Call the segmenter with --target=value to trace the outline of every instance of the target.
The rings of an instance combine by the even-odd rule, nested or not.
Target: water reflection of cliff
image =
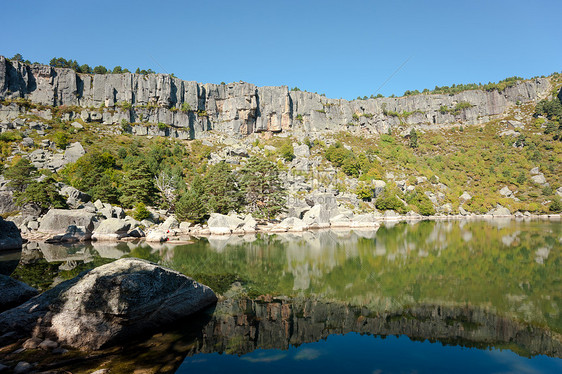
[[[254,301],[246,299],[229,299],[218,303],[211,322],[204,326],[189,355],[218,352],[241,355],[260,349],[285,349],[305,343],[315,342],[334,334],[358,333],[383,336],[394,335],[405,335],[414,340],[436,341],[446,344],[482,348],[493,347],[510,349],[523,356],[530,356],[540,354],[562,358],[562,337],[550,331],[501,317],[487,310],[465,306],[461,307],[430,305],[421,305],[399,311],[376,314],[371,313],[367,308],[351,307],[337,303],[327,303],[311,300],[290,301],[286,300]]]

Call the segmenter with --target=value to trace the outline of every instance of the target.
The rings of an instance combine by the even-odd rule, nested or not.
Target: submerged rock
[[[62,283],[18,307],[0,314],[0,331],[14,331],[21,334],[49,337],[61,344],[85,350],[96,349],[114,344],[129,338],[154,331],[158,328],[194,313],[216,302],[217,298],[211,289],[182,274],[147,261],[131,258],[125,258],[96,268],[73,279]]]

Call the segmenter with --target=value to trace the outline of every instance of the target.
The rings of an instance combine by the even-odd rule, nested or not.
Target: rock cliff
[[[36,104],[52,106],[68,106],[70,111],[68,120],[80,117],[84,120],[112,124],[125,120],[133,124],[132,132],[139,135],[159,135],[190,139],[204,137],[210,130],[239,137],[258,132],[272,132],[293,131],[297,133],[343,129],[373,133],[383,133],[398,126],[423,126],[483,123],[519,102],[535,101],[549,95],[551,87],[548,79],[542,78],[519,82],[501,92],[473,90],[450,95],[418,95],[406,97],[346,101],[342,99],[330,99],[315,93],[289,90],[287,86],[273,87],[257,87],[251,83],[205,84],[182,80],[166,74],[111,74],[99,75],[79,74],[72,70],[41,65],[26,65],[0,56],[0,100],[24,98]],[[0,120],[18,116],[20,108],[15,103],[0,109]],[[150,126],[157,123],[168,124],[167,128]]]

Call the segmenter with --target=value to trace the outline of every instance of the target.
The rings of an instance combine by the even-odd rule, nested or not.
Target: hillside
[[[561,75],[510,81],[506,84],[445,94],[418,94],[397,98],[377,98],[346,101],[281,87],[259,87],[243,82],[216,85],[184,81],[166,74],[82,74],[70,69],[11,61],[0,56],[0,130],[1,161],[4,174],[0,181],[0,213],[11,217],[26,231],[34,231],[39,224],[36,217],[54,206],[89,209],[101,214],[88,199],[132,210],[128,213],[141,220],[150,216],[153,223],[175,211],[179,219],[203,224],[212,212],[226,214],[232,210],[268,220],[291,217],[308,222],[306,228],[345,225],[356,218],[373,220],[407,215],[411,218],[436,214],[453,215],[532,213],[559,212],[562,193],[562,133],[560,126]],[[249,176],[267,172],[279,180],[279,198],[272,203],[267,191],[260,197],[253,196]],[[22,174],[30,174],[18,185],[8,181]],[[34,190],[54,190],[49,194],[27,196]],[[147,205],[152,215],[138,214]],[[81,201],[76,194],[84,193],[90,198]],[[67,186],[80,190],[70,194]]]

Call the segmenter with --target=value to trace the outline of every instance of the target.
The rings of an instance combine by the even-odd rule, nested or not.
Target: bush
[[[53,137],[53,140],[57,147],[64,150],[67,147],[69,143],[69,139],[68,134],[62,131],[56,131]]]
[[[149,218],[151,214],[150,213],[146,207],[147,206],[143,203],[141,202],[136,205],[136,206],[133,212],[133,218],[138,221],[141,221]]]
[[[406,213],[406,208],[404,204],[396,195],[399,192],[394,188],[390,187],[387,185],[381,194],[377,199],[375,203],[376,208],[383,211],[388,210],[392,210],[396,211],[400,213]]]
[[[281,158],[288,162],[292,161],[295,157],[294,150],[294,148],[290,140],[285,142],[278,148],[277,152]]]
[[[180,110],[185,113],[186,112],[188,112],[192,110],[189,104],[185,102],[183,104],[182,102],[181,108]]]
[[[364,183],[360,183],[357,188],[355,192],[357,196],[357,198],[362,200],[365,201],[371,201],[371,200],[373,196],[373,188],[368,185]]]
[[[5,142],[12,142],[21,140],[22,138],[21,134],[18,133],[14,131],[7,131],[5,132],[1,132],[0,135],[0,141]]]
[[[550,211],[555,213],[562,212],[562,199],[561,201],[560,197],[556,196],[551,203],[549,207],[549,209]]]
[[[416,206],[418,209],[418,213],[425,216],[434,215],[435,211],[434,207],[432,203],[425,193],[416,190],[409,194],[406,198],[407,203]]]

